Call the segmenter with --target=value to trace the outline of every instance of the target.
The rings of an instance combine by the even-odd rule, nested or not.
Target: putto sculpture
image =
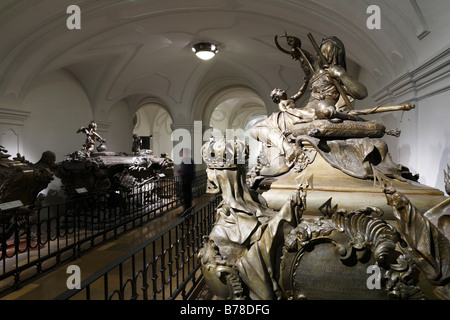
[[[289,98],[284,90],[277,88],[271,92],[272,100],[279,105],[280,110],[251,128],[251,135],[263,143],[259,164],[247,173],[246,161],[249,152],[246,143],[241,141],[211,140],[202,146],[202,156],[207,165],[208,181],[208,192],[222,194],[223,201],[216,210],[216,221],[199,254],[203,273],[208,287],[216,296],[226,299],[450,299],[450,258],[449,229],[450,199],[441,191],[418,183],[418,175],[411,173],[408,168],[392,160],[386,143],[379,139],[386,135],[400,136],[397,129],[388,129],[376,121],[369,121],[361,117],[372,113],[410,110],[415,107],[409,103],[355,110],[351,103],[355,99],[365,99],[368,90],[346,72],[345,45],[336,37],[325,37],[318,47],[312,35],[307,35],[316,52],[312,54],[302,49],[300,39],[286,34],[275,38],[276,47],[299,62],[305,74],[303,84],[297,93]],[[304,107],[298,107],[295,103],[309,90],[311,95]],[[277,38],[286,38],[289,49],[283,49]],[[370,277],[371,271],[376,272],[376,277]]]
[[[95,142],[96,140],[100,142],[99,146],[97,147],[97,151],[99,152],[106,151],[106,145],[105,147],[106,140],[101,137],[97,132],[97,124],[95,121],[91,121],[86,129],[86,127],[81,127],[77,130],[77,134],[78,133],[82,132],[86,134],[86,140],[84,144],[82,146],[82,151],[84,151],[86,155],[86,156],[90,157],[92,152],[94,151],[95,146]]]

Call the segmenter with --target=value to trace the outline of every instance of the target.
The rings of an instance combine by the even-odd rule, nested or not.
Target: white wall
[[[67,156],[75,151],[80,150],[85,141],[85,134],[76,132],[81,126],[86,127],[92,119],[99,123],[98,133],[107,140],[107,151],[131,153],[132,137],[132,117],[125,102],[119,101],[111,107],[106,119],[98,119],[94,118],[90,102],[79,82],[68,72],[61,70],[49,74],[38,81],[25,97],[22,103],[16,103],[0,110],[0,145],[4,145],[8,149],[8,153],[14,158],[18,151],[28,160],[34,163],[39,160],[43,152],[49,150],[55,153],[57,162],[63,161]],[[13,117],[18,119],[9,120]]]
[[[159,156],[163,153],[171,154],[173,143],[171,137],[172,131],[171,127],[172,121],[169,114],[164,110],[160,109],[155,118],[152,127],[152,136],[153,134],[152,143],[152,147],[155,155]]]
[[[23,154],[28,161],[36,162],[40,159],[42,152],[49,150],[55,153],[57,162],[64,160],[68,154],[80,149],[85,140],[85,135],[81,133],[76,133],[81,126],[87,126],[93,117],[89,101],[86,95],[78,83],[69,73],[63,71],[59,71],[50,74],[39,81],[24,99],[23,104],[23,109],[30,112],[30,116],[24,121],[23,138]]]
[[[388,144],[393,160],[408,167],[413,174],[418,173],[420,183],[445,191],[444,184],[444,170],[450,162],[450,63],[450,48],[437,53],[428,60],[421,63],[412,70],[408,70],[383,87],[376,89],[375,81],[365,72],[360,72],[360,80],[369,85],[369,101],[375,105],[386,105],[401,104],[408,101],[415,105],[415,109],[405,112],[384,113],[372,118],[380,121],[389,129],[397,128],[401,130],[400,138],[388,137],[383,138]]]
[[[8,154],[12,156],[11,158],[15,157],[18,153],[23,154],[23,129],[25,120],[29,117],[29,113],[22,110],[13,109],[7,108],[0,108],[0,145],[4,147],[7,150]],[[4,104],[8,106],[10,105]]]
[[[417,161],[421,176],[420,181],[425,184],[436,187],[444,191],[444,169],[447,170],[447,164],[450,165],[450,91],[430,97],[419,102],[418,119]]]
[[[107,148],[107,151],[118,152],[124,152],[128,154],[132,154],[132,134],[133,136],[132,127],[133,129],[132,120],[132,116],[129,111],[128,105],[122,100],[115,104],[110,110],[107,121],[109,125],[108,129],[103,138],[107,140],[106,144]]]

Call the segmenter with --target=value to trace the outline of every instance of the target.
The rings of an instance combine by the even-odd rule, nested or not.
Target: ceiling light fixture
[[[202,42],[195,44],[192,49],[192,50],[196,55],[196,56],[203,60],[208,60],[214,57],[218,50],[217,46],[211,43],[207,42]]]

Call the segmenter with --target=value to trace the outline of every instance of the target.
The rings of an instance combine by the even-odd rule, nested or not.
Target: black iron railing
[[[80,289],[69,289],[54,299],[59,300],[75,299],[90,300],[162,300],[187,299],[195,289],[202,277],[198,253],[202,246],[203,236],[208,235],[214,222],[215,216],[215,209],[221,200],[221,196],[216,196],[199,208],[186,213],[184,218],[139,246],[133,250],[80,283]]]
[[[5,212],[0,212],[0,294],[4,294],[18,288],[23,284],[58,265],[77,258],[84,252],[102,243],[116,238],[121,234],[159,217],[183,204],[179,176],[170,178],[163,178],[140,185],[125,191],[116,191],[88,196],[84,196],[61,203],[39,208],[21,208]],[[193,183],[193,192],[195,198],[205,193],[206,172],[198,172]]]

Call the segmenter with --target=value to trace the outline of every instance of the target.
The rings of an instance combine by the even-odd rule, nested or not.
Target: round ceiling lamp
[[[218,50],[217,46],[211,43],[207,42],[201,42],[196,44],[195,44],[192,49],[196,56],[203,60],[209,60],[214,57]]]

